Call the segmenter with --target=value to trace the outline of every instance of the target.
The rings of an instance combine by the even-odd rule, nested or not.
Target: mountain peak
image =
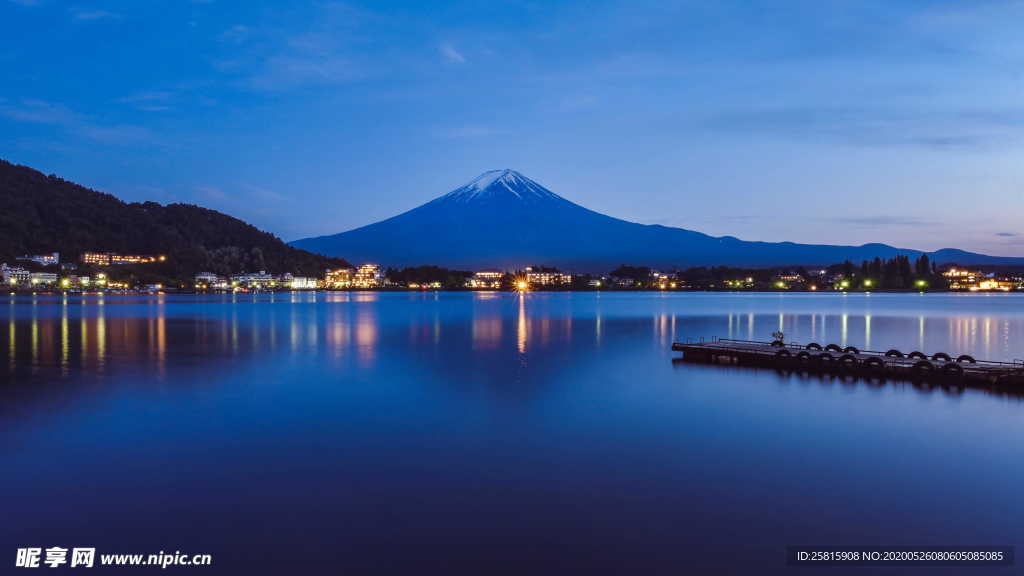
[[[561,199],[559,196],[534,181],[514,170],[506,168],[486,171],[464,185],[446,194],[442,199],[464,202],[477,201],[505,197],[528,201],[532,200]]]

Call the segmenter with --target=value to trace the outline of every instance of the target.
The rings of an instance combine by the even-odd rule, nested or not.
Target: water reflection
[[[928,299],[888,299],[874,296],[863,311],[856,311],[847,298],[809,309],[787,310],[788,301],[701,296],[659,297],[646,300],[641,296],[510,294],[414,294],[340,293],[322,295],[305,294],[239,298],[235,295],[206,300],[184,297],[135,298],[15,297],[3,309],[7,329],[0,332],[10,375],[38,375],[52,369],[63,378],[85,371],[101,374],[111,365],[150,365],[156,378],[165,378],[176,359],[193,353],[213,360],[219,356],[274,355],[352,357],[365,366],[379,362],[382,348],[397,350],[427,346],[457,346],[465,339],[466,350],[479,354],[512,351],[519,355],[556,346],[579,346],[585,349],[613,346],[625,321],[643,321],[651,347],[668,354],[669,343],[680,338],[721,336],[766,340],[774,329],[782,329],[788,341],[834,343],[866,349],[941,352],[1007,361],[1024,357],[1024,316],[973,312],[967,299],[909,315],[906,308],[929,303]],[[837,334],[829,334],[830,324],[839,325]]]

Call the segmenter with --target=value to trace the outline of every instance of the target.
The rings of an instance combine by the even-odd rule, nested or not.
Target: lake
[[[1024,296],[998,294],[396,293],[300,293],[250,296],[10,296],[0,300],[0,487],[0,557],[23,547],[95,547],[98,553],[209,553],[214,564],[195,573],[260,574],[756,574],[813,572],[784,566],[786,545],[1014,545],[1024,540],[1024,447],[1024,404],[1017,394],[801,374],[673,361],[670,342],[689,337],[769,338],[780,329],[788,340],[959,354],[994,360],[1024,359]],[[827,573],[893,573],[900,569],[828,568]],[[985,574],[1014,573],[1012,568],[985,568]]]

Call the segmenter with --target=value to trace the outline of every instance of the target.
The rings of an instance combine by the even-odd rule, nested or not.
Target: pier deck
[[[814,343],[803,344],[714,338],[710,340],[692,340],[672,343],[672,350],[682,352],[685,361],[763,366],[812,372],[850,373],[871,377],[933,381],[961,385],[965,383],[1024,386],[1024,361],[1002,362],[977,360],[967,355],[953,356],[941,352],[928,355],[916,350],[906,354],[898,350],[881,351],[861,350],[851,346],[843,347],[832,344],[825,346]]]

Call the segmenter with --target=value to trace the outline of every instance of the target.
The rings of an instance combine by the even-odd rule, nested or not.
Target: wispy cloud
[[[875,216],[856,216],[836,218],[831,220],[835,222],[856,227],[869,228],[910,227],[928,227],[940,225],[939,223],[929,220],[912,217],[907,217],[884,215],[877,215]]]
[[[862,146],[908,146],[939,150],[958,150],[987,147],[1019,140],[1020,127],[1024,124],[1024,109],[978,110],[939,110],[925,111],[906,108],[889,108],[845,107],[825,108],[808,106],[735,110],[712,115],[705,123],[705,127],[718,131],[750,132],[782,137],[805,139],[826,139]]]
[[[72,9],[72,15],[75,20],[82,21],[111,20],[117,20],[121,18],[120,14],[104,10],[88,10]]]
[[[466,62],[466,59],[463,54],[456,49],[451,43],[444,43],[439,48],[440,55],[441,55],[445,62],[456,64],[462,64]]]
[[[357,79],[360,75],[358,67],[343,57],[330,57],[314,58],[299,56],[278,56],[268,60],[264,68],[249,78],[249,85],[257,90],[276,91],[302,86],[330,85],[344,83]]]
[[[217,38],[219,41],[234,44],[240,44],[245,42],[249,37],[251,31],[249,27],[242,25],[234,25],[220,33]]]
[[[439,138],[449,140],[460,140],[481,138],[494,136],[501,133],[491,126],[472,124],[467,124],[450,127],[446,127],[436,130],[436,134]]]
[[[39,100],[23,100],[19,104],[0,102],[0,116],[17,122],[53,126],[64,130],[69,134],[95,142],[118,145],[153,145],[159,143],[157,136],[145,127],[120,123],[106,123],[74,111],[63,105]]]
[[[140,111],[157,112],[171,110],[170,100],[174,97],[174,93],[167,91],[150,91],[137,93],[124,97],[118,98],[116,102],[127,104]]]
[[[370,22],[381,25],[388,25],[369,13],[342,3],[327,2],[319,5],[305,26],[284,28],[256,25],[237,25],[221,33],[218,38],[225,47],[225,51],[212,60],[214,67],[224,73],[236,76],[242,87],[257,91],[285,91],[306,87],[329,86],[350,83],[364,78],[376,67],[367,63],[379,59],[379,36],[365,31]]]
[[[998,232],[994,234],[999,237],[1016,237],[1020,234],[1012,232],[1011,232]]]

